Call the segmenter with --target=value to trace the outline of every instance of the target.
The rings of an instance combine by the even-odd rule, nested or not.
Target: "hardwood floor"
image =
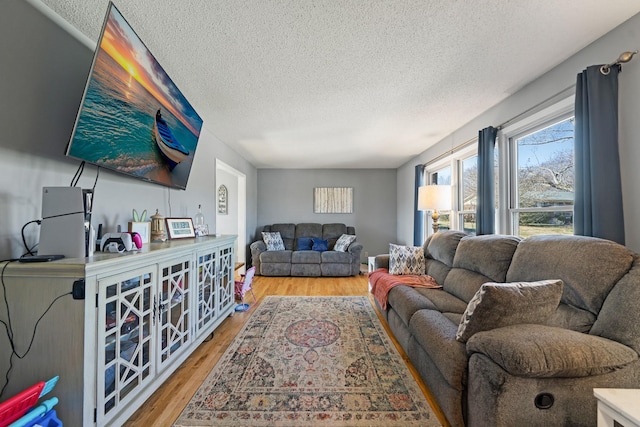
[[[239,312],[223,321],[216,330],[213,339],[200,345],[184,363],[125,424],[126,427],[141,426],[171,426],[235,337],[256,307],[250,293],[244,299],[252,304],[247,312]],[[372,297],[368,292],[368,285],[366,274],[354,277],[340,278],[315,278],[267,277],[257,276],[253,282],[253,289],[259,303],[265,296],[273,295],[310,296],[344,296],[357,295],[368,296],[373,303]],[[447,425],[443,415],[437,406],[431,394],[420,379],[408,358],[387,328],[388,333],[419,384],[437,417],[443,425]],[[382,321],[386,329],[386,323]]]

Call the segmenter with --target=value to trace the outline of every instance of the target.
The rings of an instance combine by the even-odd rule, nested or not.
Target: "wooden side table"
[[[614,427],[614,421],[626,427],[640,427],[640,405],[637,403],[640,402],[640,389],[624,389],[602,388],[594,388],[594,396],[598,399],[597,414],[597,427]]]

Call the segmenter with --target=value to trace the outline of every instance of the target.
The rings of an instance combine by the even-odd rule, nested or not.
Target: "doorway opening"
[[[234,234],[238,236],[235,248],[236,258],[236,262],[246,263],[246,175],[220,160],[216,158],[216,176],[215,180],[216,184],[215,194],[216,200],[216,234]],[[223,186],[226,196],[226,200],[222,201],[218,200],[218,189]]]

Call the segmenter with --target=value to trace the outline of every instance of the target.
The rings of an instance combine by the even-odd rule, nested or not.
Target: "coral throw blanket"
[[[388,269],[383,268],[379,268],[369,274],[368,278],[371,285],[371,292],[383,309],[387,309],[388,295],[389,291],[394,287],[400,285],[405,285],[414,287],[431,288],[442,288],[431,276],[425,275],[390,275]]]

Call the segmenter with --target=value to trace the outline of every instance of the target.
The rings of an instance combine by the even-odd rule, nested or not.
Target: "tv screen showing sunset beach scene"
[[[110,3],[71,138],[66,152],[68,156],[141,179],[174,188],[185,189],[194,157],[203,121],[114,5]]]

